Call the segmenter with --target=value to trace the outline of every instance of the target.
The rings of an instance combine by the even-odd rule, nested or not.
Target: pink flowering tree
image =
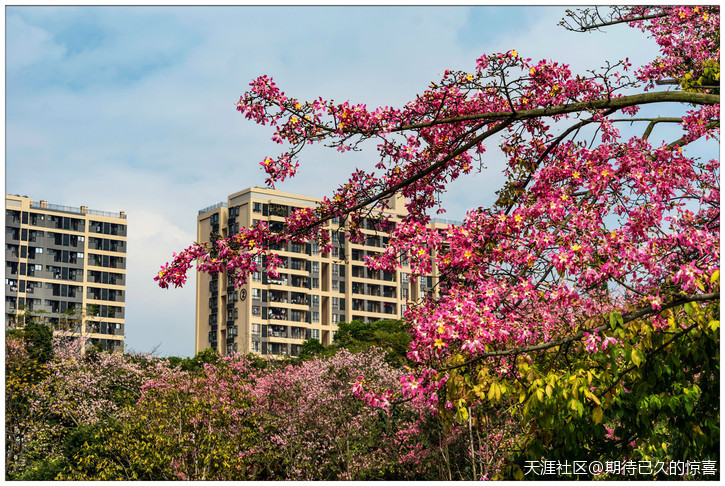
[[[23,454],[8,460],[8,472],[23,475],[18,479],[50,479],[68,463],[69,442],[74,442],[73,436],[85,436],[88,431],[100,429],[110,422],[129,420],[134,413],[132,405],[139,399],[141,387],[148,379],[166,375],[171,372],[165,361],[149,359],[143,356],[131,356],[118,353],[97,352],[86,348],[85,339],[71,340],[69,332],[52,336],[52,357],[41,363],[25,362],[23,369],[32,370],[39,377],[32,386],[26,385],[19,391],[23,398],[25,406],[17,419],[22,425],[24,433],[22,439],[15,442],[23,445]],[[11,338],[8,342],[8,356],[12,364],[18,355],[17,342]],[[52,335],[52,330],[48,329],[48,336]]]
[[[203,272],[227,271],[241,284],[256,267],[255,255],[267,256],[267,273],[275,275],[277,262],[271,249],[280,242],[314,239],[329,248],[330,232],[325,222],[342,217],[348,238],[359,242],[361,220],[396,194],[405,196],[408,215],[391,230],[390,246],[365,262],[372,269],[396,270],[403,256],[410,261],[414,276],[427,275],[435,262],[441,276],[435,293],[410,306],[404,317],[412,335],[409,357],[419,365],[395,391],[366,393],[371,403],[419,398],[436,407],[444,420],[453,420],[498,441],[500,460],[485,459],[482,447],[471,451],[473,477],[520,477],[534,473],[531,461],[546,459],[677,459],[712,456],[719,431],[719,187],[719,7],[671,6],[572,11],[562,24],[572,30],[635,28],[657,41],[661,55],[635,70],[626,59],[611,63],[597,72],[574,74],[566,64],[549,60],[533,61],[515,50],[480,56],[471,72],[446,70],[442,78],[402,107],[369,108],[363,104],[299,100],[286,95],[267,75],[255,79],[236,107],[246,118],[269,127],[284,153],[261,161],[271,186],[295,175],[306,145],[320,143],[343,152],[376,143],[379,158],[374,167],[355,170],[348,181],[313,209],[300,209],[288,218],[283,232],[273,232],[263,223],[210,244],[196,244],[179,253],[156,276],[160,286],[182,285],[193,262]],[[471,209],[462,224],[439,231],[427,225],[447,184],[482,167],[488,153],[497,150],[507,159],[506,179],[493,206]]]
[[[175,368],[150,378],[139,387],[140,395],[135,403],[125,408],[126,415],[123,419],[106,423],[99,431],[94,439],[85,442],[58,478],[69,480],[222,480],[259,479],[264,463],[275,458],[260,458],[263,449],[257,445],[260,441],[257,416],[252,405],[249,376],[252,372],[249,360],[224,358],[215,364],[205,364],[200,371],[190,372]]]
[[[344,350],[331,357],[282,366],[278,363],[263,365],[247,356],[234,355],[204,366],[201,370],[189,372],[178,369],[149,380],[141,386],[141,396],[121,420],[105,422],[93,437],[84,443],[58,478],[72,480],[173,480],[219,480],[438,479],[443,466],[441,443],[450,449],[450,455],[460,454],[460,434],[441,434],[431,410],[416,399],[384,409],[371,407],[355,396],[353,385],[358,381],[380,388],[395,387],[404,372],[385,363],[379,350],[353,354]]]
[[[254,386],[255,407],[263,425],[265,440],[259,446],[278,453],[278,460],[269,466],[272,479],[313,480],[430,479],[438,479],[443,465],[439,444],[448,440],[437,427],[431,410],[419,399],[392,406],[385,398],[380,400],[380,407],[370,407],[356,396],[364,382],[378,389],[392,388],[398,385],[405,371],[385,363],[383,351],[375,349],[354,353],[342,349],[329,358],[312,360],[278,369],[273,368],[258,377]]]

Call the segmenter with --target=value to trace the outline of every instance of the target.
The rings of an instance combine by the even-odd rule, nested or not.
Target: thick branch
[[[393,130],[395,131],[414,130],[444,124],[483,119],[492,121],[511,118],[515,121],[542,117],[559,115],[589,110],[612,109],[617,110],[631,106],[665,102],[673,102],[690,103],[700,105],[710,105],[719,104],[719,95],[679,91],[664,91],[662,92],[652,92],[620,97],[580,102],[564,105],[513,112],[494,112],[474,114],[436,120],[417,124],[405,125]]]

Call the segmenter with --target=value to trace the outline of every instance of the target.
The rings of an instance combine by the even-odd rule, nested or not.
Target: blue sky
[[[573,34],[557,26],[565,7],[367,7],[6,7],[6,191],[60,204],[112,211],[127,211],[129,228],[126,330],[127,347],[136,351],[157,350],[160,355],[193,355],[195,278],[182,290],[161,290],[152,281],[160,265],[196,239],[196,212],[238,190],[265,183],[259,160],[280,153],[267,128],[254,126],[235,111],[235,103],[254,77],[269,73],[287,94],[303,99],[322,98],[379,105],[402,105],[448,69],[472,70],[479,55],[517,49],[522,56],[570,63],[575,73],[629,56],[635,67],[654,55],[654,43],[635,30],[620,26],[608,34]],[[372,167],[375,152],[344,154],[317,147],[306,154],[298,177],[277,187],[282,190],[317,196],[328,194],[357,166]],[[468,209],[489,203],[501,180],[499,159],[489,158],[486,171],[455,183],[443,201],[449,219],[462,219]]]

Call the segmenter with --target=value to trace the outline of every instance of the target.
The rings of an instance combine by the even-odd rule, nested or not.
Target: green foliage
[[[304,341],[301,348],[299,356],[300,359],[305,361],[310,360],[327,355],[334,352],[334,350],[328,350],[317,338],[313,338]]]
[[[8,478],[12,480],[31,481],[54,481],[68,464],[67,460],[63,457],[54,457],[52,458],[47,458],[29,465],[22,471],[20,473]]]
[[[36,386],[49,375],[46,365],[53,357],[52,338],[52,329],[43,323],[30,319],[22,329],[9,330],[6,334],[5,379],[5,434],[6,478],[15,478],[18,471],[18,465],[22,465],[25,457],[26,441],[31,425],[28,421],[30,410],[29,400]]]
[[[384,319],[369,323],[365,323],[358,321],[340,323],[332,345],[338,348],[345,348],[353,352],[358,352],[374,347],[379,347],[386,351],[386,362],[397,365],[404,365],[409,363],[406,357],[411,337],[403,321],[392,319]]]
[[[493,421],[501,438],[499,453],[504,465],[500,478],[519,478],[528,461],[620,461],[624,460],[662,462],[696,460],[718,460],[720,435],[719,302],[704,306],[691,302],[663,312],[653,319],[636,319],[625,323],[619,315],[609,316],[612,327],[601,336],[617,338],[619,345],[591,351],[581,342],[572,342],[544,352],[518,355],[515,361],[502,361],[500,366],[509,368],[509,374],[502,376],[487,365],[465,365],[466,357],[459,355],[450,360],[451,369],[446,387],[446,398],[454,403],[454,410],[439,409],[448,424],[474,422],[480,427]],[[583,479],[587,477],[574,474],[556,479]],[[653,479],[652,474],[644,474],[638,479]],[[617,479],[601,474],[597,479]],[[700,479],[713,479],[713,476],[695,476]]]
[[[186,358],[172,357],[166,358],[171,366],[178,366],[185,371],[197,371],[203,368],[203,364],[216,364],[219,358],[219,354],[212,348],[208,348],[201,351],[191,358]]]
[[[53,348],[52,344],[53,332],[52,328],[46,324],[35,320],[31,320],[25,324],[24,328],[7,331],[6,336],[18,337],[26,342],[26,349],[30,359],[39,363],[46,363],[53,358]]]
[[[72,458],[58,478],[66,480],[206,480],[254,479],[257,475],[255,464],[263,461],[251,450],[260,443],[258,418],[249,412],[252,401],[242,385],[245,378],[223,363],[219,363],[211,369],[191,375],[185,372],[173,374],[160,379],[158,384],[147,389],[137,404],[126,406],[126,420],[110,420],[98,427],[90,440],[79,435],[73,445],[83,442],[78,449],[74,448]]]
[[[386,351],[385,361],[391,365],[401,366],[410,364],[406,356],[408,351],[411,338],[403,321],[392,319],[384,319],[370,323],[366,323],[356,320],[348,323],[344,322],[339,323],[333,342],[330,346],[326,347],[317,339],[309,339],[303,343],[298,360],[292,360],[293,364],[318,358],[333,356],[339,349],[346,349],[354,353],[360,352],[374,348],[380,348]]]

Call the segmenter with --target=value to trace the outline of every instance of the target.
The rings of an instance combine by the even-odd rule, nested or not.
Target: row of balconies
[[[308,314],[309,311],[295,310],[283,308],[273,307],[269,306],[267,312],[267,319],[274,320],[281,320],[297,322],[307,322]]]
[[[352,299],[352,311],[363,311],[373,313],[392,315],[397,315],[397,305],[394,303],[357,299]]]
[[[127,236],[127,229],[126,225],[108,222],[90,221],[89,230],[94,233],[99,233],[107,235],[120,236]]]
[[[125,285],[125,275],[120,273],[106,272],[99,271],[93,270],[88,270],[87,281],[90,283],[96,283],[114,285]]]
[[[124,334],[124,325],[120,323],[101,322],[91,321],[86,321],[86,332],[99,334],[103,334],[123,336]]]
[[[93,300],[114,301],[120,302],[124,302],[124,298],[123,291],[115,289],[105,289],[89,287],[87,291],[87,297]]]
[[[289,291],[268,290],[267,293],[268,301],[271,302],[287,303],[299,305],[309,305],[312,303],[309,295],[304,293]]]
[[[94,266],[108,268],[121,269],[125,269],[126,265],[125,258],[123,257],[104,255],[93,254],[89,253],[88,256],[88,264]]]
[[[88,244],[89,249],[125,253],[126,251],[126,246],[124,241],[120,240],[113,240],[104,238],[100,238],[90,237]]]
[[[369,295],[370,296],[390,298],[396,298],[397,294],[397,287],[377,284],[358,282],[352,282],[351,290],[353,294]],[[407,287],[407,283],[403,288],[405,290]]]

